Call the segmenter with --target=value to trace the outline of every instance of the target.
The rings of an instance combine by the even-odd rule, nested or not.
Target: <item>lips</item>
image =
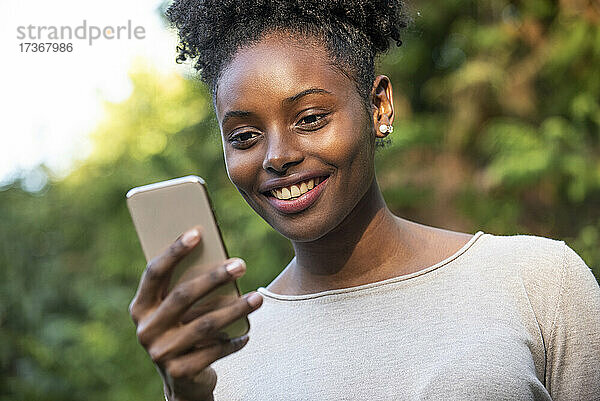
[[[310,207],[319,197],[326,185],[329,177],[317,177],[297,182],[291,185],[271,189],[266,193],[267,198],[271,205],[281,212],[288,214],[300,212]]]

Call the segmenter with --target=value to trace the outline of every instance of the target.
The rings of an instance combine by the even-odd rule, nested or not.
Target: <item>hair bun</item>
[[[389,49],[390,39],[401,45],[400,32],[407,24],[404,5],[401,0],[256,0],[249,1],[230,0],[174,0],[165,14],[178,31],[180,39],[177,61],[182,62],[188,59],[196,59],[195,68],[201,72],[202,79],[213,87],[223,67],[240,47],[259,39],[265,31],[283,29],[323,37],[326,45],[336,60],[354,72],[362,95],[366,98],[372,83],[374,58]]]
[[[303,12],[317,20],[322,19],[329,19],[328,23],[347,25],[346,29],[351,27],[365,35],[372,44],[376,53],[386,52],[389,48],[390,39],[400,46],[402,42],[400,38],[400,31],[407,26],[408,22],[403,2],[386,0],[373,1],[365,0],[296,0]]]

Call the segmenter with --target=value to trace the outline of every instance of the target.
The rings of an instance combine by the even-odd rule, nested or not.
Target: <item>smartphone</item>
[[[196,225],[201,225],[203,229],[201,242],[176,266],[169,284],[169,290],[178,283],[191,279],[219,265],[228,257],[208,194],[204,180],[197,176],[192,175],[133,188],[126,195],[128,207],[145,257],[148,261],[161,254],[184,232]],[[236,281],[232,281],[217,288],[201,299],[197,303],[209,302],[216,297],[230,298],[232,303],[241,295]],[[249,320],[244,316],[221,330],[230,338],[240,337],[249,331]]]

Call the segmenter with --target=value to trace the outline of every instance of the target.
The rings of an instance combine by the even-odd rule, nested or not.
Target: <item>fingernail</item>
[[[184,233],[184,234],[181,239],[182,244],[187,247],[189,247],[193,246],[198,242],[199,238],[199,232],[197,228],[194,228]]]
[[[256,292],[255,292],[253,293],[252,293],[246,297],[246,300],[249,305],[254,308],[255,307],[261,302],[262,298],[262,296]]]
[[[234,346],[239,347],[240,347],[246,344],[248,340],[248,335],[243,335],[243,336],[233,339]]]
[[[236,258],[227,265],[226,268],[229,274],[236,277],[241,276],[244,272],[246,267],[244,261],[241,259]]]

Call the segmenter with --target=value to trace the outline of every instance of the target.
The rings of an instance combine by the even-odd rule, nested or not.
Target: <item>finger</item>
[[[148,351],[153,361],[158,364],[170,358],[172,358],[190,349],[196,344],[216,335],[218,336],[221,329],[240,318],[244,317],[261,306],[263,300],[260,294],[253,292],[243,297],[230,305],[220,309],[212,311],[185,325],[172,330],[158,340],[150,347]]]
[[[204,338],[198,341],[193,345],[192,349],[200,349],[205,348],[216,345],[229,340],[229,336],[223,332],[216,332],[210,334]]]
[[[249,337],[246,335],[225,341],[216,344],[184,355],[170,360],[166,363],[165,372],[174,379],[195,378],[195,381],[201,380],[201,372],[210,366],[215,361],[240,350],[247,344]]]
[[[232,298],[231,296],[218,295],[210,298],[209,300],[203,301],[200,303],[196,303],[183,314],[180,320],[181,323],[186,324],[199,317],[209,312],[226,306],[231,304],[236,301],[236,298]]]
[[[154,330],[163,331],[167,328],[180,321],[183,314],[197,301],[204,297],[214,289],[243,275],[246,269],[244,261],[238,258],[232,258],[219,267],[180,284],[173,288],[152,315],[151,319],[147,323],[149,327]]]
[[[186,232],[170,245],[168,249],[160,255],[149,262],[142,276],[134,301],[134,306],[143,308],[154,305],[160,298],[162,288],[167,285],[166,281],[176,264],[196,246],[200,241],[201,234],[200,227],[196,226]]]

